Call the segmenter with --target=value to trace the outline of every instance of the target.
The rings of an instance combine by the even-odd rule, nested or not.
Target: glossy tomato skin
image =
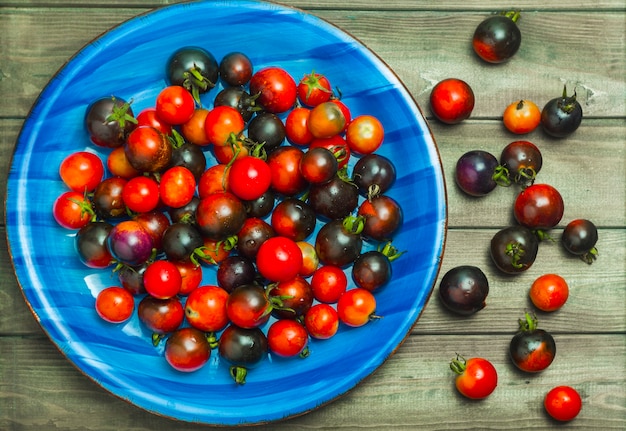
[[[359,192],[355,185],[335,174],[328,182],[313,184],[309,187],[308,202],[311,207],[317,215],[330,220],[339,219],[346,217],[358,206]]]
[[[373,319],[379,317],[374,314],[376,309],[376,300],[373,294],[368,290],[361,288],[354,288],[346,291],[339,299],[337,303],[337,312],[340,321],[346,325],[352,327],[359,327],[364,325]]]
[[[200,94],[206,93],[216,86],[219,75],[219,68],[218,63],[212,53],[198,46],[186,46],[173,53],[166,63],[166,74],[169,84],[183,87],[198,99]]]
[[[465,81],[454,78],[447,78],[435,85],[430,95],[430,105],[432,113],[442,122],[448,124],[457,124],[469,117],[474,107],[475,99],[472,88]]]
[[[535,233],[530,229],[524,226],[518,225],[506,227],[500,230],[493,236],[490,245],[490,253],[492,260],[498,269],[503,272],[509,274],[516,274],[528,270],[533,264],[536,258],[539,246],[539,241]]]
[[[190,261],[196,250],[203,246],[204,242],[202,236],[197,227],[192,224],[183,222],[175,222],[168,227],[163,234],[162,239],[163,250],[168,260],[175,262],[183,262]]]
[[[63,193],[55,199],[52,210],[55,221],[61,226],[69,230],[79,229],[87,225],[93,218],[93,211],[91,201],[82,193],[72,191],[68,191]]]
[[[176,266],[172,262],[165,260],[156,260],[148,265],[144,274],[144,286],[147,292],[152,296],[159,299],[165,299],[173,297],[179,293],[182,285],[182,277]]]
[[[451,368],[457,375],[455,381],[455,385],[460,394],[468,398],[477,400],[486,398],[493,393],[497,386],[498,380],[497,370],[489,360],[482,358],[471,358],[467,360],[459,356],[449,364]]]
[[[223,105],[221,106],[214,106],[208,113],[205,119],[205,129],[208,140],[215,146],[225,146],[233,141],[232,135],[236,137],[244,130],[246,124],[242,115],[238,110],[230,106]]]
[[[487,195],[497,187],[497,183],[494,179],[494,175],[499,163],[495,156],[488,152],[483,150],[471,150],[462,155],[457,162],[455,170],[455,178],[457,186],[465,193],[471,196],[478,197]]]
[[[547,184],[533,184],[519,193],[514,204],[514,216],[519,223],[532,229],[549,229],[554,227],[561,221],[564,211],[564,203],[561,195],[556,188]]]
[[[314,245],[306,241],[297,241],[296,243],[300,249],[302,253],[303,259],[303,263],[299,275],[304,277],[308,277],[312,275],[319,266],[319,258],[315,249]]]
[[[310,109],[305,107],[296,107],[290,111],[285,120],[285,130],[286,138],[293,144],[303,146],[309,145],[314,138],[308,127],[308,119],[310,115]]]
[[[514,365],[519,369],[526,372],[533,373],[539,372],[545,370],[553,361],[556,355],[556,345],[554,339],[550,333],[542,329],[537,328],[537,322],[535,318],[526,313],[525,319],[520,319],[520,329],[511,340],[509,348],[510,357]]]
[[[392,275],[392,266],[388,257],[384,254],[377,250],[371,250],[359,255],[354,262],[352,269],[352,277],[357,287],[363,288],[372,292],[384,287],[391,279]]]
[[[124,179],[129,179],[142,174],[142,172],[134,168],[130,163],[126,155],[124,146],[119,146],[112,150],[107,157],[106,164],[109,171],[113,177],[120,177]]]
[[[132,220],[124,220],[113,226],[107,238],[107,246],[111,254],[116,261],[129,265],[135,266],[147,261],[151,257],[154,246],[152,238],[148,232],[143,228],[139,222]]]
[[[342,295],[347,289],[348,281],[347,277],[342,268],[332,265],[323,265],[314,272],[310,281],[314,296],[317,301],[324,303],[336,303]]]
[[[310,283],[302,277],[297,276],[292,279],[287,281],[282,281],[271,285],[267,292],[269,298],[278,300],[277,302],[280,306],[272,310],[272,314],[280,319],[297,319],[304,315],[313,304],[314,296]]]
[[[259,248],[256,257],[257,268],[260,274],[267,279],[273,282],[289,281],[298,275],[301,269],[303,257],[300,249],[294,240],[286,237],[276,235],[264,241]]]
[[[249,217],[244,222],[244,224],[238,234],[237,248],[240,254],[250,259],[255,259],[262,244],[267,240],[276,235],[271,225],[261,218],[255,217]]]
[[[520,185],[527,186],[533,183],[536,176],[542,168],[543,157],[541,152],[537,146],[530,141],[522,140],[518,140],[507,144],[502,151],[500,157],[500,165],[508,170],[510,180]]]
[[[114,225],[104,221],[92,221],[80,229],[75,236],[75,248],[80,261],[88,267],[93,268],[106,268],[114,263],[114,259],[107,245],[107,240]]]
[[[145,126],[135,128],[130,134],[124,146],[126,156],[131,166],[141,172],[158,172],[167,167],[171,161],[172,153],[172,146],[165,135],[153,127]]]
[[[147,294],[140,302],[138,308],[138,316],[140,320],[153,334],[162,335],[173,332],[181,326],[184,320],[184,311],[183,306],[178,297],[173,297],[165,299],[157,299]]]
[[[576,99],[576,93],[571,96],[567,96],[566,88],[564,87],[563,96],[552,99],[545,104],[541,113],[541,123],[544,130],[548,135],[558,138],[564,138],[576,131],[582,122],[583,114],[582,108],[580,104]]]
[[[191,202],[196,190],[196,180],[194,174],[187,168],[183,166],[173,166],[165,171],[162,175],[159,185],[159,195],[163,204],[175,208],[179,208],[184,206]]]
[[[300,199],[294,198],[286,198],[277,204],[274,209],[271,216],[271,224],[276,234],[289,238],[296,242],[304,240],[312,234],[316,225],[316,215],[310,205]]]
[[[272,305],[263,287],[256,284],[246,284],[236,287],[229,295],[226,304],[226,312],[229,320],[238,327],[247,329],[259,327],[268,321],[272,310]]]
[[[561,236],[561,242],[566,251],[574,255],[580,256],[584,261],[590,264],[597,258],[598,251],[595,246],[598,240],[598,233],[597,228],[592,221],[585,219],[575,219],[568,223]]]
[[[362,202],[357,211],[357,215],[363,217],[365,221],[362,235],[370,240],[383,241],[391,240],[393,236],[402,226],[404,217],[402,209],[399,203],[391,197],[386,195],[376,195]]]
[[[202,331],[192,327],[184,327],[176,330],[168,336],[165,348],[165,360],[175,369],[182,372],[193,372],[203,367],[209,359],[211,355],[211,348],[206,336]]]
[[[276,114],[285,112],[295,105],[297,96],[297,85],[295,81],[287,71],[279,67],[271,66],[262,69],[254,73],[250,80],[250,94],[254,96],[258,94],[257,102],[263,107],[265,111]]]
[[[242,255],[231,255],[220,263],[217,272],[216,277],[218,285],[227,292],[229,293],[237,287],[246,284],[252,284],[256,277],[256,269],[253,264],[252,260]]]
[[[248,138],[255,142],[255,143],[262,144],[264,149],[267,153],[270,153],[282,144],[286,136],[286,129],[284,124],[280,118],[275,114],[267,112],[260,112],[248,123]]]
[[[310,336],[314,338],[323,340],[331,338],[338,332],[339,320],[337,312],[331,305],[324,303],[319,303],[314,305],[306,312],[304,319],[305,326]]]
[[[269,188],[271,184],[271,170],[268,164],[263,160],[259,158],[251,156],[247,156],[237,159],[233,162],[228,172],[229,178],[229,187],[230,191],[242,200],[253,200],[262,196]]]
[[[93,153],[85,151],[78,151],[67,156],[61,163],[59,170],[60,177],[65,184],[73,191],[84,193],[93,191],[103,178],[104,174],[104,165],[101,158],[97,155]]]
[[[544,399],[544,407],[547,413],[554,419],[561,422],[571,421],[579,414],[582,408],[582,400],[580,395],[577,390],[570,386],[561,385],[553,388],[547,393]]]
[[[300,101],[305,105],[313,107],[325,102],[329,101],[332,95],[332,88],[330,82],[327,77],[318,73],[312,72],[305,75],[299,82],[297,88],[297,94]]]
[[[138,114],[137,119],[137,127],[144,126],[149,126],[154,128],[158,130],[162,133],[166,135],[171,134],[172,130],[172,126],[159,118],[154,107],[150,107],[143,110]]]
[[[263,361],[267,356],[269,350],[267,337],[261,329],[257,328],[246,329],[230,324],[220,336],[218,350],[221,358],[232,364],[229,372],[237,384],[245,384],[248,369],[254,367]]]
[[[308,344],[308,334],[305,327],[296,320],[286,319],[281,319],[274,322],[270,327],[267,334],[269,351],[281,357],[294,357],[303,353]]]
[[[122,193],[122,199],[129,210],[138,213],[149,212],[157,208],[160,201],[159,189],[159,185],[156,180],[146,176],[138,176],[128,180],[124,186]]]
[[[253,64],[250,58],[243,52],[236,51],[226,54],[219,63],[219,77],[231,87],[246,85],[251,79],[253,72]]]
[[[486,305],[485,301],[489,292],[489,283],[487,277],[481,269],[475,266],[467,265],[461,265],[448,270],[441,280],[439,287],[439,298],[446,308],[455,313],[462,315],[471,315],[483,309]]]
[[[167,123],[173,125],[182,125],[191,119],[195,110],[195,101],[191,93],[181,85],[172,85],[163,88],[156,98],[156,109],[158,117]]]
[[[313,108],[310,112],[307,122],[307,126],[314,138],[321,139],[330,138],[339,134],[346,128],[346,120],[342,111],[339,106],[332,102],[329,101],[321,103]]]
[[[344,267],[354,262],[361,252],[363,244],[362,236],[346,228],[342,219],[333,220],[325,224],[318,232],[315,242],[315,247],[321,263]]]
[[[204,237],[215,240],[223,240],[231,236],[236,235],[243,226],[246,219],[246,215],[245,208],[241,200],[231,193],[227,192],[210,194],[201,200],[196,211],[196,219],[198,228]]]
[[[353,119],[348,126],[346,132],[346,141],[353,152],[362,155],[367,154],[371,154],[378,150],[383,143],[385,134],[383,125],[377,117],[370,115],[360,115]]]
[[[212,285],[205,285],[197,288],[189,293],[185,306],[185,315],[190,325],[204,332],[215,332],[220,331],[225,328],[229,321],[226,309],[226,305],[229,295],[225,290],[220,287]]]
[[[386,192],[395,182],[397,176],[396,169],[392,161],[388,158],[379,154],[374,153],[363,156],[356,163],[352,172],[352,181],[358,187],[360,194],[366,196],[371,193],[372,187],[375,187],[382,194]]]
[[[111,323],[120,323],[129,319],[134,311],[134,298],[130,292],[122,287],[112,286],[104,289],[96,296],[95,307],[98,315],[104,320]]]
[[[513,12],[503,15],[495,15],[488,18],[481,22],[475,30],[472,40],[472,45],[477,55],[486,62],[493,63],[502,63],[513,57],[520,47],[522,38],[521,33],[516,23],[520,15],[519,12]]]
[[[507,106],[504,111],[503,116],[503,123],[510,132],[517,134],[524,134],[532,132],[541,122],[541,111],[533,101],[523,99]]]
[[[162,238],[164,233],[170,225],[170,221],[164,213],[158,210],[149,212],[136,214],[133,218],[133,220],[137,221],[147,233],[151,236],[153,243],[153,248],[158,252],[162,252]]]
[[[197,182],[206,168],[207,162],[206,156],[200,146],[187,142],[173,149],[172,156],[168,168],[177,167],[185,167],[193,174],[194,178]]]
[[[99,183],[94,192],[92,200],[95,212],[102,219],[107,220],[119,217],[126,214],[126,207],[122,195],[124,187],[128,180],[118,177],[111,177],[105,179]]]
[[[529,296],[533,304],[542,311],[549,312],[555,311],[562,307],[568,299],[569,293],[569,288],[565,279],[557,274],[544,274],[537,278],[532,284],[529,292]]]
[[[124,145],[125,139],[136,126],[136,120],[129,103],[123,99],[115,96],[108,96],[93,101],[87,108],[84,121],[91,141],[98,146],[108,148],[115,148]]]
[[[304,153],[300,148],[291,146],[281,146],[269,154],[267,162],[271,170],[271,186],[274,191],[285,196],[293,196],[303,191],[307,187],[307,182],[302,175],[300,171],[300,163]]]
[[[338,173],[338,161],[331,151],[326,148],[318,147],[305,152],[300,163],[300,171],[303,177],[310,183],[317,184],[324,183],[331,180]]]

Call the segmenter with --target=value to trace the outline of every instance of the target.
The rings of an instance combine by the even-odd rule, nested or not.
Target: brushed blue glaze
[[[310,411],[342,395],[372,373],[401,345],[420,315],[432,291],[438,273],[445,240],[447,213],[445,186],[437,148],[419,108],[394,73],[369,49],[331,24],[301,11],[263,2],[241,1],[233,2],[201,2],[173,5],[135,18],[109,31],[76,54],[44,89],[23,126],[12,161],[6,203],[7,233],[16,274],[28,304],[47,335],[76,367],[108,391],[148,411],[184,421],[221,425],[248,424],[273,421]],[[310,342],[310,356],[304,360],[270,358],[251,371],[244,387],[235,386],[227,372],[228,366],[214,353],[207,365],[198,372],[187,374],[174,371],[162,358],[162,346],[155,349],[136,316],[121,325],[106,324],[95,314],[94,303],[97,292],[118,281],[109,271],[88,269],[79,262],[74,251],[74,233],[58,227],[50,214],[54,199],[66,190],[58,174],[59,163],[71,152],[88,149],[105,157],[107,151],[91,146],[82,122],[87,104],[98,98],[112,94],[132,101],[135,112],[153,105],[158,92],[165,86],[164,64],[173,51],[185,45],[201,45],[213,53],[218,60],[230,51],[244,51],[258,68],[273,65],[283,66],[296,80],[313,69],[327,75],[340,90],[353,115],[374,114],[385,126],[385,142],[379,152],[394,161],[399,177],[388,194],[399,201],[406,217],[393,245],[407,253],[394,263],[393,282],[376,294],[380,318],[361,328],[342,327],[332,340]],[[204,269],[204,284],[215,284],[215,268]],[[202,97],[207,107],[221,86]]]

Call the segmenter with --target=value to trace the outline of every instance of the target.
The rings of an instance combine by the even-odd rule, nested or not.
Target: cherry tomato
[[[297,97],[297,84],[287,71],[279,67],[271,66],[260,70],[254,73],[249,82],[250,90],[250,94],[254,96],[258,94],[257,102],[268,112],[275,114],[285,112],[292,108],[295,104]]]
[[[257,157],[248,156],[237,159],[233,162],[228,172],[229,179],[228,182],[230,191],[242,200],[253,200],[262,196],[269,188],[271,184],[271,170],[268,164],[263,160]]]
[[[97,295],[95,305],[97,313],[100,317],[108,322],[115,323],[120,323],[129,319],[133,313],[134,307],[134,297],[129,291],[122,287],[112,286],[104,289]]]
[[[267,334],[268,345],[271,352],[282,357],[293,357],[303,353],[308,344],[308,334],[306,329],[302,324],[295,320],[289,319],[281,319],[274,322],[269,328]]]
[[[541,112],[537,105],[531,101],[522,99],[507,106],[503,114],[503,122],[506,128],[513,133],[518,134],[525,134],[534,130],[541,123]]]
[[[354,288],[346,291],[339,299],[337,303],[337,312],[340,321],[349,326],[354,327],[360,327],[372,320],[381,317],[375,315],[376,305],[376,300],[373,294],[368,290],[361,288]]]
[[[532,284],[529,292],[529,296],[533,304],[540,310],[548,312],[554,311],[562,307],[568,299],[569,289],[567,282],[564,278],[556,274],[544,274],[537,278]]]
[[[180,126],[182,136],[190,143],[200,146],[208,146],[211,142],[208,137],[205,129],[206,125],[206,118],[209,112],[209,109],[197,108],[189,119]]]
[[[101,181],[104,175],[104,164],[98,155],[85,151],[80,151],[71,154],[62,161],[59,170],[60,176],[62,180],[71,190],[83,193],[93,191]]]
[[[174,263],[166,260],[156,260],[147,267],[144,273],[144,286],[147,292],[152,296],[159,299],[165,299],[170,298],[178,294],[182,285],[182,277],[178,269]]]
[[[365,238],[372,239],[379,241],[389,241],[403,224],[403,214],[401,206],[396,200],[389,196],[385,195],[376,195],[362,202],[357,211],[357,215],[363,217],[365,221],[362,234]]]
[[[351,154],[351,150],[344,138],[340,135],[337,135],[330,138],[322,139],[313,139],[310,144],[309,151],[314,148],[321,147],[328,149],[336,157],[338,164],[338,169],[344,168],[350,160]]]
[[[290,111],[285,120],[285,132],[287,138],[292,144],[306,146],[312,141],[314,137],[308,127],[308,121],[310,114],[310,109],[303,107],[297,107]]]
[[[230,86],[234,87],[246,85],[251,79],[253,72],[253,65],[251,60],[245,53],[235,51],[237,52],[231,52],[225,55],[220,62],[219,67],[219,77]]]
[[[296,242],[304,240],[312,234],[315,228],[317,219],[315,213],[309,204],[299,199],[290,197],[283,200],[276,205],[271,216],[271,224],[276,234],[291,239]]]
[[[91,221],[77,232],[75,239],[75,247],[80,261],[89,268],[105,268],[111,265],[115,261],[107,244],[108,238],[113,226],[105,221]]]
[[[159,189],[159,184],[152,178],[144,176],[139,176],[130,179],[124,186],[122,193],[122,198],[125,204],[131,211],[139,213],[148,212],[154,210],[158,205],[160,200]]]
[[[572,387],[563,385],[555,387],[546,394],[544,401],[544,406],[547,413],[556,420],[563,422],[573,420],[580,412],[582,408],[582,400],[580,395],[577,390]]]
[[[184,320],[185,315],[183,306],[178,297],[173,297],[165,299],[157,299],[147,294],[140,302],[138,308],[138,316],[140,320],[149,330],[153,332],[153,343],[157,344],[161,340],[163,335],[173,332],[181,326]]]
[[[205,238],[213,240],[220,241],[237,234],[242,227],[247,217],[244,206],[241,200],[231,193],[227,192],[217,192],[209,195],[201,200],[196,210],[196,222],[200,231]]]
[[[204,49],[197,46],[186,46],[173,53],[171,57],[167,60],[166,69],[166,75],[167,79],[170,84],[184,87],[194,97],[192,98],[200,105],[200,94],[210,91],[217,83],[219,71],[217,61],[212,53]]]
[[[149,234],[152,240],[154,249],[158,252],[162,251],[163,242],[162,239],[165,232],[171,224],[169,218],[161,211],[155,210],[150,212],[140,213],[133,216],[133,220],[139,223],[142,228]]]
[[[92,200],[94,209],[97,215],[104,220],[119,217],[126,214],[127,209],[122,198],[122,192],[127,180],[119,177],[111,177],[105,179],[98,185],[94,191]]]
[[[173,262],[176,266],[181,274],[182,282],[180,290],[178,295],[188,295],[194,290],[199,287],[202,280],[203,275],[201,266],[197,264],[190,261],[184,261],[182,262]]]
[[[151,107],[145,109],[141,111],[137,117],[137,127],[142,126],[149,126],[154,128],[158,130],[162,133],[166,135],[170,135],[172,131],[172,125],[168,124],[158,117],[156,109],[157,108]]]
[[[275,114],[267,112],[260,112],[249,122],[247,131],[248,139],[256,143],[262,144],[262,148],[266,153],[270,153],[283,144],[286,136],[286,129],[282,119]]]
[[[200,199],[203,199],[214,193],[226,192],[230,189],[229,182],[228,166],[225,164],[217,164],[209,167],[202,174],[198,183],[198,195]]]
[[[257,217],[248,217],[245,221],[243,226],[237,234],[238,239],[237,244],[237,249],[240,254],[250,259],[256,259],[259,249],[264,242],[275,235],[275,233],[271,225],[262,219]]]
[[[114,96],[107,96],[94,101],[87,108],[84,120],[85,126],[88,132],[90,140],[97,146],[109,148],[114,148],[123,145],[125,140],[128,135],[136,126],[137,121],[130,106],[130,103],[121,98]]]
[[[231,255],[220,263],[216,276],[217,282],[219,286],[229,293],[237,287],[241,285],[254,283],[256,276],[256,269],[251,259],[241,255]]]
[[[582,108],[580,104],[576,99],[576,92],[571,96],[567,96],[567,91],[565,86],[561,97],[552,99],[545,104],[541,113],[541,123],[545,132],[550,135],[557,138],[563,138],[576,131],[582,122],[583,114]]]
[[[450,362],[450,367],[457,375],[455,381],[455,385],[458,391],[464,396],[471,399],[482,399],[486,398],[496,389],[498,381],[498,377],[496,369],[489,360],[482,358],[471,358],[467,360],[460,356],[456,356],[458,357]]]
[[[67,229],[79,229],[87,225],[95,217],[90,200],[82,193],[71,191],[63,192],[54,202],[53,207],[53,217],[59,225]]]
[[[230,373],[234,380],[238,384],[245,384],[248,369],[257,365],[267,357],[268,347],[268,342],[265,334],[260,328],[253,328],[249,329],[237,327],[236,325],[229,325],[223,332],[219,339],[219,343],[218,350],[221,358],[231,364]]]
[[[205,129],[208,140],[214,145],[219,146],[223,146],[233,142],[245,128],[245,122],[240,112],[234,108],[227,106],[216,106],[208,112],[205,121]]]
[[[297,319],[304,315],[312,305],[314,298],[312,289],[310,283],[302,277],[297,276],[287,281],[280,281],[269,286],[267,290],[267,295],[274,305],[272,312],[274,316],[280,319]]]
[[[543,158],[541,152],[537,146],[530,141],[520,140],[509,143],[502,151],[500,157],[500,165],[508,170],[508,175],[510,180],[524,187],[531,185],[534,181],[536,176],[541,169]]]
[[[209,359],[211,354],[211,347],[205,334],[201,331],[192,327],[184,327],[178,329],[169,335],[166,342],[165,351],[165,360],[175,369],[182,372],[193,372],[203,367]]]
[[[384,138],[384,128],[381,122],[375,117],[371,115],[360,115],[353,119],[348,126],[346,133],[346,141],[352,151],[358,154],[370,154],[376,151],[382,145]]]
[[[350,217],[351,218],[332,220],[325,224],[318,232],[315,241],[316,250],[320,260],[323,264],[327,264],[344,267],[354,262],[360,253],[363,245],[363,241],[358,227],[360,218]]]
[[[568,223],[562,234],[561,242],[566,251],[574,255],[580,256],[583,261],[590,264],[597,258],[598,251],[595,246],[598,240],[598,234],[596,226],[592,221],[585,219],[575,219]]]
[[[335,103],[341,110],[346,121],[345,122],[344,129],[341,131],[345,132],[349,124],[352,121],[352,117],[351,112],[348,106],[340,100],[334,97],[330,98],[330,102]]]
[[[113,258],[119,262],[132,266],[136,266],[145,262],[152,256],[154,248],[154,243],[149,232],[146,231],[140,223],[134,220],[124,220],[113,226],[107,238],[107,246]]]
[[[195,101],[191,93],[183,87],[178,85],[171,85],[161,90],[156,99],[156,112],[157,116],[170,125],[180,125],[185,123],[190,120],[194,113],[195,109]]]
[[[328,304],[323,303],[319,303],[312,306],[305,315],[304,320],[305,326],[310,336],[317,339],[328,339],[334,336],[338,330],[339,322],[337,311],[333,307]]]
[[[539,241],[537,235],[530,229],[524,226],[516,225],[504,228],[498,231],[492,238],[490,244],[490,253],[492,260],[498,269],[503,272],[509,274],[516,274],[528,270],[533,264],[536,258],[539,246]]]
[[[300,148],[291,146],[282,146],[272,152],[268,157],[267,162],[271,170],[271,188],[275,191],[286,196],[292,196],[304,190],[307,186],[307,182],[302,175],[300,171],[300,163],[304,153]]]
[[[256,257],[257,267],[260,274],[267,279],[274,282],[285,281],[289,281],[298,275],[302,266],[302,254],[296,242],[291,239],[280,236],[273,236],[262,243],[258,250]]]
[[[461,265],[451,269],[445,274],[441,280],[439,288],[439,297],[441,301],[449,310],[462,315],[471,315],[483,309],[486,305],[485,301],[489,292],[489,283],[487,277],[481,269],[475,266],[467,265]]]
[[[135,129],[130,133],[124,146],[125,150],[125,154],[132,167],[142,172],[158,172],[169,165],[172,155],[172,146],[165,135],[153,127],[143,126]]]
[[[510,357],[514,365],[520,370],[531,373],[539,372],[545,370],[554,360],[556,353],[556,345],[552,335],[548,332],[537,327],[537,319],[526,312],[524,319],[519,319],[520,329],[511,340],[509,348]]]
[[[230,163],[233,159],[245,157],[251,153],[248,148],[241,140],[237,140],[229,145],[217,146],[212,146],[212,151],[218,163],[226,165]]]
[[[430,105],[432,113],[442,122],[448,124],[456,124],[468,118],[473,110],[475,101],[474,94],[471,87],[465,81],[454,78],[449,78],[441,81],[432,89],[430,96]]]
[[[332,137],[337,135],[344,130],[346,124],[346,120],[340,107],[336,104],[332,102],[323,102],[313,108],[310,112],[307,122],[307,126],[314,138],[322,139]]]
[[[195,193],[196,187],[196,181],[192,172],[184,166],[175,166],[168,169],[162,174],[159,186],[159,192],[161,200],[165,205],[174,208],[180,208],[190,203]]]
[[[322,147],[315,147],[304,153],[300,162],[300,171],[305,180],[315,184],[324,183],[331,180],[338,173],[338,162],[335,156],[329,149]]]
[[[106,163],[108,169],[112,175],[126,179],[141,175],[141,171],[134,168],[130,163],[126,155],[124,145],[113,149],[107,157]]]
[[[211,285],[205,285],[195,289],[188,295],[185,307],[185,315],[190,325],[204,332],[215,332],[223,330],[229,322],[229,319],[226,310],[226,305],[229,295],[225,290],[220,287]]]
[[[310,282],[315,299],[324,303],[336,303],[342,295],[346,292],[348,279],[342,268],[334,265],[323,265],[314,272]]]
[[[226,302],[226,311],[228,319],[235,325],[240,328],[249,329],[258,327],[266,323],[269,319],[273,307],[263,287],[256,284],[247,284],[236,287],[229,295]]]
[[[370,250],[360,254],[354,262],[351,273],[353,281],[355,282],[356,286],[373,292],[383,287],[391,280],[392,272],[391,260],[399,256],[393,247],[384,246],[379,250]]]
[[[311,276],[317,269],[319,265],[319,259],[316,251],[314,246],[308,242],[304,241],[297,241],[296,243],[301,250],[303,257],[303,263],[299,275],[305,277]]]
[[[332,87],[327,77],[319,73],[311,72],[310,74],[306,74],[299,82],[297,88],[298,99],[305,105],[314,107],[324,102],[329,101],[332,95]]]
[[[455,182],[462,191],[468,195],[476,197],[485,196],[495,189],[498,184],[495,179],[498,161],[494,155],[487,151],[481,150],[470,150],[462,155],[457,161],[455,169]]]
[[[473,49],[480,58],[490,63],[501,63],[512,57],[518,50],[521,44],[521,33],[516,23],[520,16],[519,11],[511,11],[503,14],[491,16],[480,23],[475,30],[472,40]]]
[[[514,204],[514,215],[517,221],[521,224],[532,229],[549,229],[555,226],[560,222],[564,212],[564,203],[561,195],[556,188],[547,184],[533,184],[518,194]]]

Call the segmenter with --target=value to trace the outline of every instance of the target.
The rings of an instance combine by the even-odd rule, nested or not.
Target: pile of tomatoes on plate
[[[285,69],[275,65],[255,71],[249,58],[242,52],[229,53],[219,62],[204,48],[189,46],[174,52],[165,67],[168,85],[160,91],[153,105],[134,116],[131,102],[115,96],[102,97],[86,107],[85,126],[94,145],[107,151],[106,161],[88,150],[67,155],[60,167],[60,176],[70,190],[57,197],[52,211],[59,225],[76,231],[75,241],[78,258],[89,268],[114,269],[120,284],[103,289],[95,299],[95,311],[106,321],[120,324],[135,313],[152,334],[154,346],[164,346],[164,357],[174,369],[188,373],[205,366],[214,349],[231,365],[230,372],[236,383],[244,383],[247,371],[270,354],[286,357],[307,357],[309,339],[330,339],[342,324],[357,328],[376,318],[375,291],[390,282],[392,261],[401,255],[391,243],[403,220],[402,208],[385,193],[396,181],[395,165],[376,151],[384,141],[384,127],[374,115],[351,116],[350,110],[335,94],[327,77],[311,71],[297,83]],[[203,271],[216,271],[216,285],[202,285]],[[210,108],[201,106],[211,89],[215,94]],[[220,79],[224,90],[213,90]],[[348,162],[352,156],[356,160],[348,171]]]
[[[536,182],[544,160],[539,147],[529,140],[517,139],[504,147],[499,158],[487,151],[478,149],[468,151],[458,158],[453,174],[458,189],[468,196],[482,199],[501,186],[519,188],[512,207],[515,222],[495,233],[487,247],[494,265],[502,274],[513,275],[527,271],[535,262],[540,244],[548,239],[554,241],[549,232],[561,222],[564,212],[564,199],[556,188],[549,184]],[[507,131],[515,135],[525,135],[540,127],[552,138],[563,139],[575,132],[581,124],[583,113],[575,93],[569,96],[565,86],[562,95],[548,101],[541,110],[533,101],[523,99],[510,104],[503,110],[502,121]],[[488,279],[480,268],[470,265],[463,265],[451,269],[442,277],[439,287],[439,299],[446,308],[456,314],[468,316],[484,309],[489,291]],[[536,374],[548,368],[556,357],[556,342],[549,332],[538,327],[536,315],[527,311],[519,321],[519,330],[510,340],[508,354],[511,361],[520,371]],[[504,63],[513,57],[521,45],[521,33],[516,23],[521,16],[518,10],[490,16],[478,24],[472,39],[472,47],[479,58],[488,63]],[[457,124],[469,118],[476,102],[475,94],[468,82],[455,78],[449,78],[438,82],[430,93],[430,105],[433,115],[444,124]],[[487,398],[496,388],[498,381],[497,371],[490,361],[481,357],[466,359],[459,355],[449,363],[456,376],[456,387],[461,394],[472,399]],[[598,239],[597,227],[588,219],[576,219],[568,223],[561,235],[560,242],[566,251],[591,264],[597,257],[596,243]],[[555,312],[566,303],[570,290],[565,279],[557,274],[543,274],[535,279],[527,293],[534,307],[544,312]],[[549,415],[560,421],[573,420],[581,410],[582,402],[577,390],[569,386],[557,386],[544,397],[544,406]]]

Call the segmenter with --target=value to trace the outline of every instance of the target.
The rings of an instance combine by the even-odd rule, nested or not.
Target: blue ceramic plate
[[[45,88],[24,124],[15,151],[9,176],[6,208],[8,237],[15,270],[27,303],[51,340],[81,372],[115,395],[150,412],[184,421],[221,425],[250,424],[278,420],[311,411],[347,392],[382,365],[407,337],[421,313],[435,283],[444,247],[447,213],[444,179],[436,146],[420,110],[397,76],[372,52],[337,27],[301,11],[260,1],[181,3],[137,17],[109,31],[76,54]],[[173,51],[182,46],[197,44],[209,49],[218,60],[230,51],[244,51],[258,68],[279,64],[297,79],[313,70],[326,74],[342,92],[344,102],[351,108],[353,116],[372,113],[382,121],[387,135],[380,152],[393,160],[399,175],[389,194],[401,203],[406,219],[393,244],[407,253],[394,262],[393,282],[376,294],[380,319],[359,328],[342,327],[332,340],[310,342],[310,356],[303,360],[270,358],[249,373],[246,385],[236,386],[228,373],[228,365],[215,353],[203,369],[189,374],[174,371],[164,360],[161,349],[152,347],[150,336],[136,316],[122,325],[105,324],[93,311],[97,292],[117,281],[110,271],[89,269],[80,263],[74,251],[74,233],[58,227],[50,213],[54,199],[66,190],[57,172],[61,161],[72,152],[85,149],[106,156],[105,152],[90,145],[83,123],[86,106],[97,98],[114,94],[132,100],[135,112],[153,105],[158,92],[165,86],[164,64]],[[215,284],[215,269],[205,268],[204,284]],[[205,105],[219,89],[207,95]]]

